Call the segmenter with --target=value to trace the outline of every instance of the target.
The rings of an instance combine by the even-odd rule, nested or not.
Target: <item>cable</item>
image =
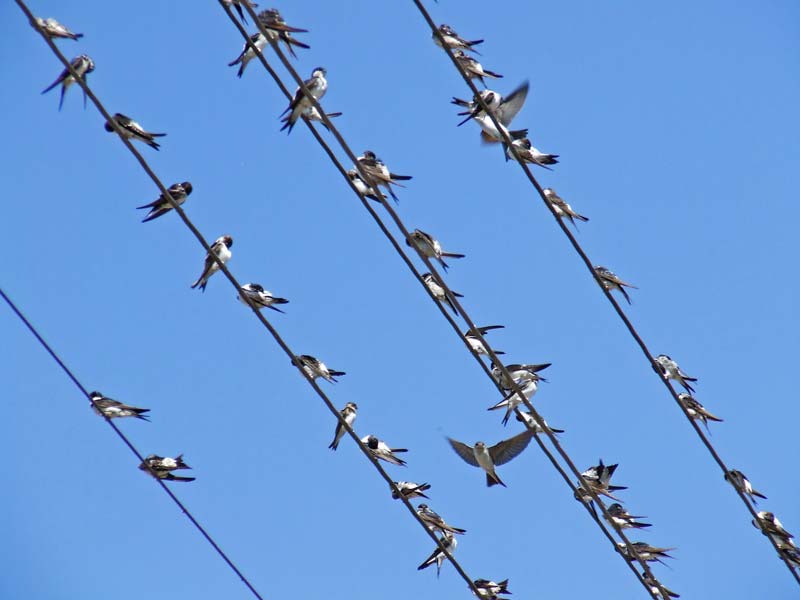
[[[254,596],[260,600],[264,599],[245,576],[186,507],[161,479],[155,478],[156,482],[187,517],[190,521],[217,553],[242,581]],[[41,345],[51,356],[80,391],[95,408],[96,404],[89,393],[63,361],[9,297],[1,287],[0,295]],[[104,412],[97,410],[108,424],[142,464],[145,460],[143,456],[109,417]]]
[[[543,189],[533,175],[526,163],[521,159],[510,137],[498,121],[495,114],[486,104],[475,85],[458,62],[450,49],[444,42],[434,22],[420,0],[412,0],[435,36],[441,43],[442,47],[474,95],[475,99],[490,118],[524,172],[529,181],[534,187],[577,253],[601,288],[624,324],[629,333],[649,362],[651,366],[667,389],[723,473],[727,474],[729,470],[705,434],[688,412],[669,381],[660,376],[655,359],[642,338],[617,301],[605,287],[595,271],[593,264],[572,232],[557,214],[545,195]],[[780,557],[789,569],[796,581],[800,584],[800,576],[788,560],[782,554],[775,540],[767,536]],[[754,519],[758,519],[756,510],[750,501],[740,489],[734,486],[737,493]]]

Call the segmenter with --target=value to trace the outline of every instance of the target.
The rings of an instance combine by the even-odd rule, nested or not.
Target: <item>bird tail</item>
[[[463,258],[467,255],[456,253],[443,252],[442,255],[443,257],[454,258]]]
[[[628,294],[622,286],[620,286],[619,289],[621,292],[623,296],[629,305],[633,304],[632,303]]]
[[[330,375],[335,376],[341,376],[346,375],[346,372],[339,371],[333,370],[329,370]]]
[[[196,289],[199,285],[199,289],[203,292],[204,292],[207,284],[207,279],[206,281],[204,275],[202,275],[191,285],[191,289]]]
[[[84,34],[80,33],[76,33],[69,37],[72,37],[70,38],[76,41],[84,37]]]
[[[483,75],[492,78],[503,78],[503,75],[499,74],[495,72],[484,69]]]
[[[414,177],[411,176],[403,175],[399,175],[394,173],[390,173],[390,178],[393,180],[405,181],[410,180]]]
[[[299,41],[294,38],[290,37],[288,35],[284,37],[284,41],[285,41],[291,50],[291,45],[301,48],[306,49],[310,49],[309,45]],[[292,29],[292,31],[301,32],[306,32],[307,30]]]
[[[62,82],[64,80],[60,77],[40,93],[44,94],[50,91],[55,88],[58,84]]]
[[[169,479],[167,480],[173,481],[184,482],[188,482],[195,481],[196,477],[186,477],[182,476],[170,475]]]
[[[389,450],[393,453],[401,453],[408,452],[408,449],[402,448],[393,448]]]
[[[136,417],[143,420],[148,421],[150,420],[148,416],[143,413],[151,412],[150,411],[150,409],[146,409],[134,408],[133,410],[135,413],[135,417]]]
[[[577,213],[573,213],[573,217],[583,222],[587,222],[589,221],[588,217],[586,217]]]
[[[508,487],[500,479],[495,473],[491,473],[487,472],[486,475],[487,487],[491,487],[498,484],[504,487]]]

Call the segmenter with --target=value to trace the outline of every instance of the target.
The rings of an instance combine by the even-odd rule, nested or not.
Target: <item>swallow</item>
[[[668,600],[668,598],[680,598],[680,595],[670,590],[664,586],[657,580],[654,577],[651,573],[643,572],[642,577],[645,583],[649,586],[651,594],[655,597],[661,596],[664,600]],[[663,593],[667,593],[667,597],[663,597]]]
[[[544,153],[535,148],[527,137],[512,140],[512,144],[520,158],[523,162],[537,165],[549,170],[548,165],[557,164],[559,155]],[[510,147],[506,147],[506,159],[516,160],[516,159]]]
[[[580,475],[586,484],[596,495],[603,495],[615,500],[619,500],[610,493],[610,492],[628,489],[626,486],[618,486],[610,485],[610,480],[618,467],[618,464],[609,465],[605,465],[600,458],[599,465],[590,467]],[[577,483],[582,486],[582,481]]]
[[[368,185],[376,187],[383,186],[387,189],[396,203],[399,201],[391,186],[394,185],[401,187],[405,187],[398,181],[406,181],[412,179],[412,176],[402,175],[396,174],[391,172],[382,160],[378,158],[374,152],[370,150],[366,150],[361,156],[357,157],[357,166],[362,178]]]
[[[136,209],[151,209],[142,221],[144,223],[155,219],[165,214],[173,209],[173,205],[168,201],[166,196],[162,193],[156,200],[148,204],[136,207]],[[192,192],[193,188],[192,184],[186,180],[186,182],[173,184],[168,189],[169,194],[177,205],[181,206]]]
[[[55,39],[61,38],[66,39],[71,39],[76,41],[85,36],[81,33],[74,33],[66,27],[53,18],[42,19],[36,16],[35,21],[38,27],[42,29],[49,39]]]
[[[441,567],[446,557],[441,548],[438,546],[432,553],[422,564],[418,566],[418,570],[422,570],[435,563],[437,566],[437,579],[439,576]],[[445,532],[443,536],[439,538],[439,541],[450,554],[454,552],[457,546],[457,541],[453,533]]]
[[[487,115],[484,105],[492,112],[496,111],[503,103],[503,98],[501,94],[492,90],[486,89],[473,96],[473,100],[469,101],[453,97],[451,103],[467,109],[466,111],[456,113],[460,116],[467,116],[456,125],[459,127],[471,119]],[[509,98],[513,97],[515,93],[520,94],[527,94],[527,90],[522,90],[518,87]]]
[[[766,511],[758,511],[757,518],[750,522],[765,535],[771,538],[779,549],[787,547],[794,547],[792,540],[795,537],[785,529],[780,521],[772,512]]]
[[[473,580],[473,585],[478,589],[480,598],[487,600],[498,600],[498,596],[503,595],[511,595],[512,593],[507,589],[509,580],[507,579],[499,582],[495,582],[491,580],[481,579]]]
[[[583,222],[588,222],[588,218],[574,211],[570,205],[559,196],[556,193],[552,188],[545,188],[543,191],[546,199],[552,207],[558,218],[562,219],[566,218],[577,228],[575,221],[577,219]]]
[[[415,248],[421,255],[430,258],[435,258],[441,265],[446,273],[449,267],[443,258],[465,258],[464,254],[448,252],[443,251],[440,242],[429,234],[416,228],[410,235],[406,242],[408,246]]]
[[[266,290],[260,285],[256,283],[249,283],[241,286],[240,295],[236,297],[244,304],[248,305],[247,300],[257,309],[268,308],[281,313],[285,312],[273,305],[278,304],[286,304],[289,302],[286,298],[276,297],[270,292]]]
[[[352,427],[357,415],[357,405],[353,402],[348,402],[343,409],[341,409],[340,414],[348,426]],[[338,449],[339,442],[346,432],[345,428],[340,421],[337,421],[334,438],[328,448],[334,450],[334,451]]]
[[[313,105],[303,111],[302,115],[310,121],[315,121],[319,122],[327,129],[329,129],[328,125],[323,119],[319,111]],[[325,117],[332,119],[340,116],[344,113],[340,112],[332,112],[330,113],[325,113]]]
[[[309,50],[310,46],[297,40],[291,36],[291,33],[305,33],[309,30],[288,26],[278,10],[273,8],[265,10],[258,14],[258,20],[267,32],[268,36],[270,42],[274,42],[283,41],[291,55],[295,58],[298,58],[294,51],[293,46]]]
[[[282,114],[281,121],[285,124],[281,127],[281,131],[288,129],[290,134],[297,121],[306,110],[313,105],[311,100],[304,94],[302,88],[298,87],[290,104]],[[304,81],[303,85],[314,99],[318,101],[324,96],[327,90],[328,84],[325,76],[327,72],[325,68],[318,67],[313,70],[310,78]]]
[[[674,558],[666,553],[676,548],[662,548],[653,546],[643,542],[635,542],[631,543],[633,550],[632,554],[627,545],[623,542],[618,542],[617,546],[621,554],[630,561],[632,562],[638,558],[646,562],[658,562],[662,564],[666,564],[660,558]]]
[[[428,507],[428,504],[420,504],[417,508],[417,513],[421,520],[433,531],[437,530],[442,533],[461,534],[465,534],[467,530],[448,525],[440,515]]]
[[[493,325],[489,326],[479,327],[475,329],[471,329],[465,332],[464,335],[471,349],[475,354],[482,355],[487,355],[488,353],[487,349],[476,335],[485,336],[489,331],[504,328],[504,325]],[[494,355],[502,355],[506,353],[501,351],[494,351]]]
[[[372,189],[362,178],[357,170],[358,169],[350,169],[347,173],[348,178],[360,195],[378,202],[386,198],[382,193],[380,197],[376,196]]]
[[[291,364],[303,369],[308,376],[313,379],[320,377],[331,383],[339,382],[336,377],[345,375],[347,373],[328,368],[321,360],[309,355],[299,355],[292,359]]]
[[[267,44],[267,38],[259,32],[258,32],[250,36],[250,41],[256,50],[248,44],[246,42],[243,49],[237,58],[228,64],[229,67],[240,65],[237,75],[238,78],[241,78],[248,63],[258,55],[262,53]]]
[[[432,487],[426,483],[418,484],[414,482],[398,481],[393,483],[398,491],[392,490],[392,499],[400,499],[401,495],[409,500],[413,498],[423,498],[428,499],[430,498],[423,493]]]
[[[487,88],[484,77],[488,77],[494,79],[502,78],[503,75],[484,69],[482,65],[475,59],[467,55],[460,49],[456,49],[453,53],[454,58],[460,67],[467,75],[469,79],[477,79]]]
[[[444,302],[450,307],[454,314],[458,315],[458,312],[454,303],[449,294],[451,294],[457,298],[461,298],[464,296],[457,292],[445,290],[445,288],[439,284],[434,276],[430,273],[424,273],[421,276],[426,286],[434,297],[440,302]]]
[[[616,502],[607,507],[608,516],[603,515],[609,523],[611,523],[620,529],[636,528],[637,529],[651,527],[653,524],[643,523],[636,520],[647,517],[632,515],[620,504]]]
[[[550,427],[543,418],[544,427],[540,426],[534,419],[532,414],[528,412],[521,412],[516,415],[516,420],[525,424],[534,434],[545,433],[545,431],[549,431],[554,434],[564,433],[565,430],[558,429]]]
[[[238,14],[240,19],[243,23],[247,23],[247,21],[243,7],[244,6],[248,6],[255,9],[258,5],[248,0],[223,0],[223,3],[229,6],[233,6]]]
[[[765,495],[755,490],[750,482],[742,472],[738,470],[729,470],[724,476],[725,480],[730,483],[741,492],[748,495],[755,505],[757,504],[756,497],[767,499]]]
[[[99,415],[104,416],[110,419],[128,417],[135,417],[142,420],[149,421],[149,418],[144,413],[150,412],[150,409],[134,407],[104,396],[99,391],[92,391],[90,395],[93,411]]]
[[[72,74],[66,67],[55,81],[41,92],[43,94],[47,93],[59,84],[61,84],[61,91],[59,103],[59,111],[61,110],[66,92],[71,85],[76,82],[76,78]],[[86,53],[72,59],[71,64],[72,69],[77,73],[78,77],[85,82],[86,76],[95,69],[95,65],[92,59]],[[86,106],[86,94],[84,90],[84,109]]]
[[[470,51],[480,55],[480,52],[474,49],[474,46],[484,43],[484,39],[473,40],[469,41],[459,36],[449,25],[441,24],[438,29],[439,35],[432,34],[433,41],[438,47],[442,48],[447,47],[453,50],[461,50]]]
[[[487,409],[489,411],[505,408],[506,412],[502,421],[503,426],[507,425],[511,415],[518,406],[524,402],[517,392],[513,391],[499,402]],[[517,380],[516,383],[525,399],[529,400],[538,391],[538,382],[542,380],[537,374],[533,373],[530,378]]]
[[[447,438],[452,448],[464,461],[473,466],[483,469],[486,473],[487,488],[497,484],[507,487],[497,475],[494,467],[505,464],[517,456],[528,446],[533,434],[530,430],[526,431],[506,440],[500,442],[493,446],[487,448],[484,442],[478,441],[473,447],[451,438]]]
[[[711,413],[701,404],[697,400],[687,393],[680,393],[677,397],[686,410],[690,417],[696,420],[702,421],[709,433],[708,421],[723,422],[723,419],[717,417]]]
[[[691,377],[681,371],[677,363],[667,355],[662,354],[655,358],[655,370],[666,380],[671,379],[676,381],[682,385],[689,393],[695,392],[689,382],[696,382],[697,378]]]
[[[527,97],[529,89],[528,80],[524,82],[504,98],[500,94],[490,91],[481,92],[480,96],[489,107],[500,124],[502,131],[513,140],[527,137],[527,129],[512,131],[508,129],[512,121],[520,111]],[[466,104],[468,111],[464,114],[470,115],[458,125],[461,125],[471,118],[482,128],[481,139],[483,143],[504,142],[502,134],[490,117],[483,109],[475,97],[472,102]],[[464,106],[464,101],[454,98],[452,103]]]
[[[121,135],[127,139],[132,140],[137,140],[146,144],[155,150],[159,150],[160,146],[154,138],[167,136],[167,133],[154,133],[145,131],[140,124],[123,114],[116,112],[112,118],[121,131]],[[107,121],[104,125],[104,129],[108,132],[114,132],[115,130],[111,123]]]
[[[513,364],[505,365],[505,369],[509,374],[511,378],[506,377],[498,365],[491,363],[491,374],[503,390],[510,391],[512,387],[513,382],[525,381],[531,379],[535,379],[538,381],[548,381],[537,373],[549,367],[553,363],[531,364]]]
[[[406,466],[406,462],[395,455],[395,453],[404,453],[409,451],[403,448],[391,448],[384,442],[373,435],[368,435],[361,439],[361,442],[367,446],[373,456],[377,459],[383,460],[392,464],[399,466]]]
[[[605,267],[598,265],[594,267],[594,271],[602,287],[610,292],[615,289],[620,291],[630,306],[631,301],[625,289],[624,288],[638,289],[637,287],[625,282],[612,272]]]
[[[146,457],[143,462],[139,465],[139,469],[148,473],[154,477],[162,480],[187,482],[194,481],[195,477],[185,477],[173,475],[172,471],[183,469],[192,469],[183,460],[182,454],[174,458],[168,457],[163,457],[153,454]]]
[[[227,263],[230,259],[232,255],[230,248],[234,242],[230,235],[225,235],[220,237],[211,245],[210,250],[205,259],[203,271],[200,276],[191,286],[192,289],[199,287],[204,293],[209,278],[221,268],[214,258],[215,257],[223,264]]]

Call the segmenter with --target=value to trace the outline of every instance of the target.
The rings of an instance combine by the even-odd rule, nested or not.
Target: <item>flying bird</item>
[[[142,209],[150,209],[148,213],[142,221],[144,223],[155,219],[165,214],[174,208],[168,200],[165,194],[162,193],[156,200],[148,204],[136,207],[137,210]],[[180,206],[184,203],[193,190],[193,185],[187,181],[186,182],[178,183],[171,185],[167,190],[175,203]]]
[[[66,27],[53,18],[49,18],[45,19],[36,17],[35,22],[44,32],[50,39],[59,39],[57,38],[71,39],[76,41],[85,36],[81,33],[74,33]]]
[[[516,408],[524,402],[517,391],[512,391],[499,402],[487,409],[489,411],[505,408],[507,410],[501,423],[505,426]],[[516,380],[516,383],[525,399],[529,400],[538,391],[538,382],[544,380],[534,372],[529,378]]]
[[[672,379],[681,384],[689,393],[695,392],[689,382],[696,382],[697,378],[691,377],[684,373],[675,361],[665,354],[662,354],[655,358],[655,370],[666,380]]]
[[[421,520],[433,531],[439,531],[442,533],[462,534],[467,533],[465,529],[454,527],[446,523],[440,515],[428,507],[428,505],[423,503],[417,507],[417,513]]]
[[[291,360],[292,364],[303,369],[308,376],[313,379],[320,377],[331,383],[339,382],[336,377],[345,375],[347,373],[328,368],[321,360],[309,355],[300,355]]]
[[[310,46],[297,40],[291,36],[291,33],[305,33],[309,30],[288,26],[283,18],[277,9],[272,8],[263,11],[257,15],[259,21],[267,32],[270,42],[275,42],[282,41],[286,46],[290,54],[297,59],[293,46],[309,50]]]
[[[386,188],[396,203],[399,201],[391,186],[394,185],[401,187],[405,187],[398,181],[406,181],[412,179],[412,176],[402,175],[392,173],[383,161],[371,150],[366,150],[361,156],[357,157],[357,167],[360,173],[360,177],[367,185],[377,187],[382,186]]]
[[[709,433],[708,421],[723,422],[723,420],[709,412],[700,402],[687,393],[680,393],[677,397],[686,410],[689,416],[696,420],[702,421]]]
[[[454,451],[466,462],[471,465],[483,469],[486,473],[487,488],[497,484],[507,487],[496,473],[495,468],[510,461],[521,453],[528,445],[533,435],[532,431],[528,430],[488,448],[482,441],[478,441],[473,447],[451,438],[447,438]]]
[[[544,153],[535,148],[527,137],[512,140],[512,145],[523,162],[534,164],[550,170],[548,165],[558,164],[558,155],[554,154]],[[506,160],[516,160],[512,148],[504,145],[506,152]]]
[[[571,206],[565,201],[551,188],[545,188],[543,191],[546,198],[556,214],[561,219],[567,218],[577,230],[577,226],[574,219],[577,219],[583,222],[587,222],[589,219],[573,210]]]
[[[192,289],[199,287],[204,293],[209,278],[215,273],[220,270],[220,265],[216,262],[215,257],[223,264],[227,263],[230,259],[232,255],[230,248],[233,243],[233,238],[229,235],[223,235],[213,242],[210,248],[210,252],[206,255],[203,271],[200,276],[191,286]]]
[[[463,295],[454,291],[447,291],[436,279],[431,273],[424,273],[421,276],[426,286],[434,297],[440,302],[443,302],[450,307],[454,314],[458,315],[458,311],[453,301],[450,296],[450,294],[457,298],[462,298]]]
[[[159,150],[160,146],[154,139],[158,137],[163,137],[167,135],[166,133],[155,133],[146,131],[140,124],[129,117],[121,113],[115,113],[112,118],[120,130],[122,136],[130,140],[137,140],[146,144],[156,150]],[[115,130],[111,123],[107,121],[104,125],[104,129],[108,132],[114,132]]]
[[[281,121],[285,124],[281,127],[281,131],[288,129],[290,134],[297,121],[308,108],[313,106],[312,101],[304,93],[302,88],[298,87],[291,102],[282,114]],[[312,72],[311,77],[303,82],[303,84],[313,98],[318,101],[324,96],[327,90],[328,84],[325,76],[327,72],[325,68],[321,67],[317,67]]]
[[[484,39],[473,40],[469,41],[459,36],[449,25],[441,24],[438,29],[439,35],[432,34],[433,41],[437,46],[442,48],[446,46],[451,49],[455,50],[459,49],[473,52],[480,55],[481,54],[473,47],[484,42]]]
[[[357,405],[353,402],[348,402],[343,409],[341,409],[340,414],[348,426],[352,427],[357,415]],[[333,450],[337,450],[340,441],[346,432],[345,428],[340,421],[337,421],[334,438],[328,448]]]
[[[435,258],[441,265],[446,273],[449,266],[444,260],[445,257],[450,258],[465,258],[464,254],[448,252],[443,251],[440,242],[431,235],[416,228],[410,235],[407,241],[407,245],[414,248],[422,255],[429,258]]]
[[[116,418],[135,417],[142,420],[149,421],[149,417],[143,413],[150,412],[150,409],[134,407],[104,396],[99,391],[92,391],[90,395],[93,411],[99,415],[107,417],[110,419]]]
[[[737,470],[729,470],[724,476],[725,480],[730,483],[741,492],[748,495],[755,505],[757,504],[756,497],[767,499],[765,495],[754,489],[751,483],[741,471]]]
[[[290,301],[284,298],[274,296],[271,292],[264,289],[260,284],[254,283],[248,283],[241,286],[240,295],[236,297],[244,304],[248,304],[247,299],[256,309],[267,308],[283,313],[285,312],[274,305],[278,304],[286,304]]]
[[[564,433],[565,430],[558,429],[550,427],[544,419],[542,420],[544,427],[540,426],[535,420],[533,416],[530,412],[521,412],[516,415],[516,420],[525,424],[535,434],[544,433],[548,431],[554,434]]]
[[[418,566],[418,570],[422,570],[435,563],[437,566],[437,579],[439,576],[441,567],[446,557],[441,548],[438,546],[432,553],[422,564]],[[451,555],[457,547],[457,542],[455,536],[449,532],[445,532],[443,536],[439,538],[439,541]]]
[[[469,344],[472,351],[479,355],[487,355],[488,353],[487,349],[477,335],[485,336],[490,331],[498,329],[503,329],[504,325],[491,325],[468,330],[463,334]],[[495,350],[494,355],[501,355],[505,354],[504,352]]]
[[[45,94],[61,83],[61,91],[59,103],[59,112],[62,108],[65,94],[69,87],[77,81],[70,71],[66,67],[55,81],[40,93]],[[86,76],[95,69],[95,65],[92,59],[86,53],[72,59],[71,66],[79,78],[85,82]],[[84,109],[86,106],[86,94],[84,90]]]
[[[404,453],[409,451],[403,448],[391,448],[384,442],[373,435],[368,435],[361,439],[361,443],[365,444],[375,458],[385,461],[398,466],[406,466],[405,461],[396,456],[396,453]]]
[[[259,32],[258,32],[250,36],[250,41],[255,50],[250,45],[246,43],[238,57],[227,65],[230,67],[240,65],[236,77],[241,78],[248,63],[259,54],[262,53],[267,44],[267,38]]]
[[[475,58],[468,56],[462,49],[457,49],[452,53],[458,64],[464,71],[470,79],[477,79],[487,88],[484,77],[495,79],[502,78],[504,75],[485,69]]]
[[[398,491],[392,490],[392,499],[400,499],[401,495],[407,499],[410,500],[414,498],[423,498],[428,499],[430,498],[423,493],[432,487],[426,483],[419,484],[414,482],[400,481],[396,481],[394,484]]]
[[[148,473],[157,479],[186,482],[194,481],[195,477],[187,477],[177,476],[172,473],[173,470],[192,469],[183,460],[182,454],[174,458],[168,457],[163,457],[153,454],[145,458],[143,462],[139,465],[139,469]]]
[[[640,522],[636,520],[647,517],[632,515],[620,504],[616,502],[607,507],[608,516],[603,515],[606,520],[621,529],[635,528],[638,529],[651,527],[651,524]]]
[[[615,289],[620,291],[630,306],[631,303],[630,298],[624,288],[639,289],[635,286],[625,282],[612,272],[605,267],[599,265],[594,267],[594,271],[602,287],[610,292]]]

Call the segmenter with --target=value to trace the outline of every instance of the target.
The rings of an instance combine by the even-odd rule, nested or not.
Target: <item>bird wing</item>
[[[533,431],[527,430],[507,440],[502,441],[495,445],[489,448],[489,452],[495,465],[501,465],[508,462],[520,454],[528,445],[533,435]]]
[[[526,80],[509,95],[502,102],[496,111],[496,115],[499,121],[504,125],[508,126],[521,109],[527,97],[529,89],[529,82]]]
[[[473,448],[468,445],[454,439],[447,437],[448,441],[455,452],[467,463],[475,467],[480,467],[474,455]]]

